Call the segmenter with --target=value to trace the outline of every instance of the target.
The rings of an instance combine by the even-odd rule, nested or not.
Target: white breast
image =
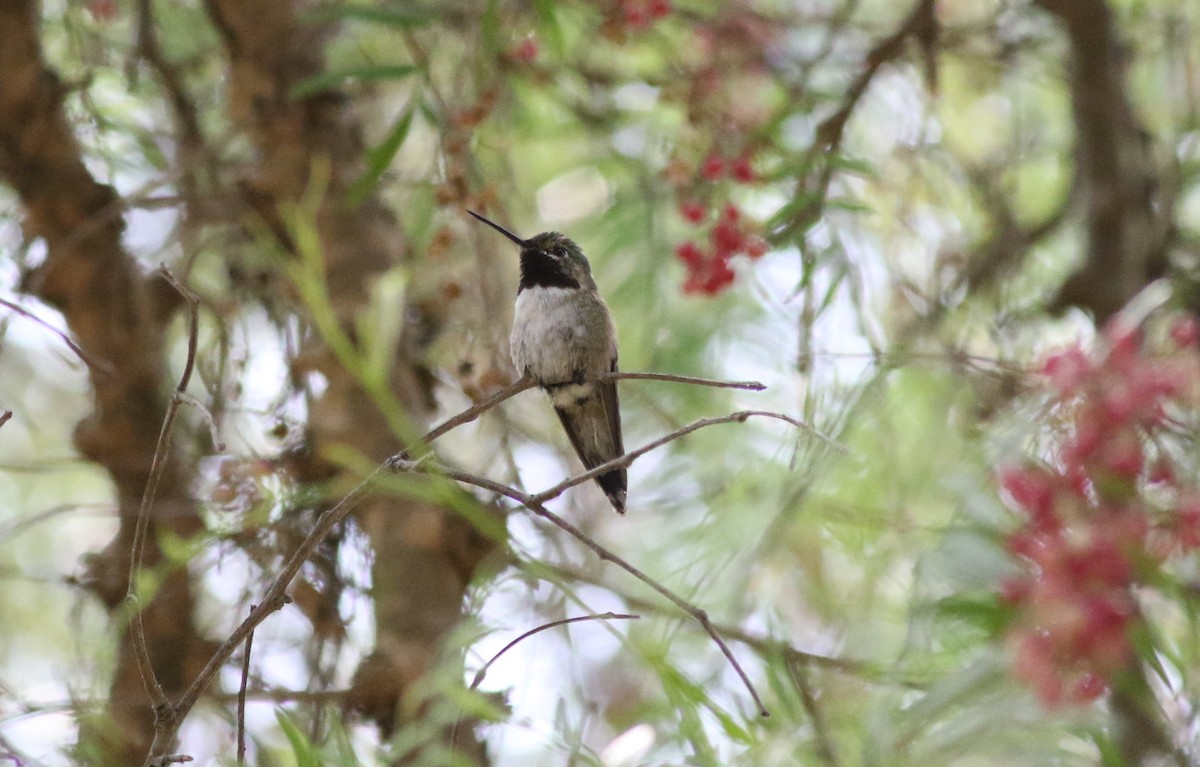
[[[613,353],[614,340],[607,312],[599,298],[592,293],[557,287],[532,287],[521,291],[516,301],[512,334],[510,341],[513,361],[518,371],[528,370],[541,382],[565,382],[573,379],[581,366],[590,374],[606,372]]]

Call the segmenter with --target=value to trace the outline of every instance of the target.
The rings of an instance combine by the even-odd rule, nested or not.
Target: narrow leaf
[[[359,66],[322,73],[306,79],[292,87],[289,96],[294,99],[300,99],[341,86],[349,81],[356,82],[372,82],[402,79],[420,71],[420,67],[410,64],[365,64]]]
[[[352,205],[357,205],[375,190],[379,180],[392,162],[409,133],[415,112],[414,108],[410,106],[400,117],[381,144],[367,153],[367,168],[363,175],[355,182],[349,193],[349,198]]]

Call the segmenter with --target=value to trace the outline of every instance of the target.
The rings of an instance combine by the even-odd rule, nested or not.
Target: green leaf
[[[941,616],[961,620],[984,631],[991,636],[998,635],[1011,621],[1011,611],[1000,604],[994,596],[982,596],[952,595],[937,602],[937,611]]]
[[[533,0],[533,5],[540,24],[539,32],[548,47],[557,54],[561,55],[565,48],[563,33],[556,14],[557,0]]]
[[[311,15],[316,20],[330,20],[359,21],[402,29],[411,29],[427,25],[438,17],[430,10],[389,7],[381,7],[361,5],[345,5],[320,9]]]
[[[356,318],[359,338],[359,354],[362,367],[359,373],[362,378],[376,385],[385,387],[393,364],[403,326],[404,313],[395,308],[404,305],[409,276],[405,270],[397,268],[380,275],[371,286],[371,302]]]
[[[306,79],[293,86],[288,95],[293,99],[300,99],[341,86],[348,81],[359,82],[372,82],[402,79],[420,71],[421,67],[411,64],[365,64],[359,66],[322,73]]]
[[[381,144],[367,153],[367,170],[353,185],[348,194],[351,205],[358,205],[375,190],[379,180],[392,162],[409,133],[416,109],[410,106],[399,118]]]
[[[455,717],[464,716],[486,722],[503,722],[509,718],[510,712],[501,706],[497,705],[495,697],[491,695],[470,690],[460,686],[448,686],[442,691],[446,700],[455,705]]]
[[[828,161],[831,167],[850,174],[857,175],[867,178],[876,178],[877,174],[874,166],[867,161],[849,157],[845,155],[837,154],[829,157]]]
[[[320,763],[313,745],[288,713],[282,710],[276,710],[276,717],[280,727],[289,741],[296,760],[297,767],[320,767]]]
[[[875,209],[870,206],[863,203],[846,198],[834,198],[826,201],[826,209],[832,209],[841,210],[854,213],[874,213]]]

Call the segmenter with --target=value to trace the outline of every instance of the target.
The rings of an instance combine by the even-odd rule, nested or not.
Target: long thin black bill
[[[525,241],[506,229],[481,215],[472,211],[468,210],[468,213],[478,220],[495,229],[520,246],[525,247]]]

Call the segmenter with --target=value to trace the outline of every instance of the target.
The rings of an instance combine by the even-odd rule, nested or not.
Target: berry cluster
[[[612,23],[617,26],[629,30],[637,30],[645,28],[670,14],[672,10],[671,0],[616,0],[616,14]]]
[[[757,260],[769,250],[764,239],[746,228],[741,210],[732,203],[726,203],[709,230],[707,247],[695,241],[685,241],[676,247],[676,255],[688,271],[683,287],[685,293],[715,295],[730,287],[735,275],[729,263],[734,256],[744,255]],[[751,183],[757,179],[749,160],[745,155],[730,159],[714,153],[709,155],[699,167],[697,174],[701,183],[713,183],[728,177],[738,183]],[[679,213],[684,220],[695,227],[703,226],[709,217],[709,207],[694,196],[679,203]]]
[[[1001,598],[1015,610],[1008,636],[1014,651],[1014,671],[1047,706],[1088,702],[1097,698],[1136,657],[1129,632],[1141,617],[1133,589],[1154,582],[1171,553],[1200,547],[1200,487],[1181,481],[1163,445],[1172,410],[1200,406],[1200,325],[1189,317],[1178,320],[1171,329],[1171,342],[1157,352],[1149,351],[1140,331],[1118,321],[1104,329],[1102,349],[1090,354],[1077,347],[1050,357],[1043,370],[1057,408],[1065,414],[1067,428],[1051,447],[1051,460],[1045,464],[1028,464],[1001,472],[1001,485],[1022,522],[1008,537],[1008,549],[1023,562],[1022,574],[1004,582]]]

